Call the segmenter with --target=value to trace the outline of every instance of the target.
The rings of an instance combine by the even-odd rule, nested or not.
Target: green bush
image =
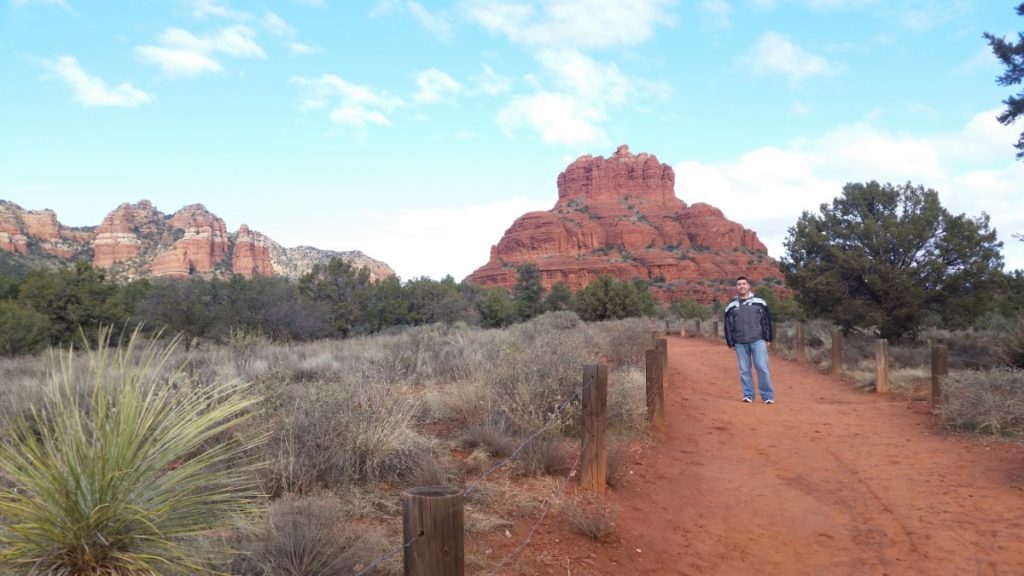
[[[234,383],[195,387],[179,369],[168,368],[173,346],[162,349],[153,344],[141,347],[139,333],[115,350],[110,349],[108,333],[100,336],[97,350],[87,354],[87,364],[80,365],[80,353],[69,351],[61,357],[43,401],[26,416],[8,421],[0,449],[0,467],[7,481],[0,490],[0,566],[4,573],[35,574],[151,574],[208,572],[219,551],[200,545],[199,538],[229,528],[233,519],[252,511],[257,494],[250,455],[257,441],[235,433],[259,399],[247,395],[246,385]]]
[[[9,300],[2,300],[0,304],[0,355],[12,356],[37,352],[47,345],[51,325],[47,316],[28,307]]]

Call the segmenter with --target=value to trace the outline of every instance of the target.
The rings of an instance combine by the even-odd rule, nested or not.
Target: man
[[[729,302],[725,309],[725,335],[728,346],[736,350],[743,393],[743,402],[752,403],[755,398],[751,368],[752,361],[756,369],[761,400],[766,404],[773,404],[775,399],[768,367],[768,352],[767,343],[773,341],[773,326],[771,316],[766,301],[751,294],[749,280],[744,275],[736,279],[737,296]]]

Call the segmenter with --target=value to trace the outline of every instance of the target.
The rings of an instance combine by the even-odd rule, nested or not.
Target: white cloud
[[[704,22],[709,25],[722,28],[726,28],[730,26],[733,9],[727,0],[701,0],[697,8],[702,12]]]
[[[318,53],[322,50],[317,47],[310,46],[299,42],[290,42],[287,46],[290,53],[294,55],[305,55]]]
[[[265,58],[264,50],[255,42],[255,32],[246,26],[234,25],[223,29],[217,33],[201,37],[179,28],[168,28],[161,34],[159,46],[150,45],[136,47],[136,53],[146,62],[160,66],[162,71],[169,76],[196,75],[208,72],[218,72],[223,69],[221,64],[213,58],[215,54],[222,54],[242,58]]]
[[[508,77],[497,73],[489,66],[485,64],[481,75],[476,76],[472,79],[476,85],[478,90],[489,95],[494,96],[506,93],[510,90],[512,83]]]
[[[509,135],[524,127],[535,129],[546,142],[568,144],[608,144],[608,138],[600,125],[610,113],[623,107],[642,96],[646,98],[663,96],[671,90],[667,86],[624,75],[616,65],[597,62],[574,49],[559,50],[545,49],[536,54],[552,86],[546,88],[542,79],[534,76],[526,78],[526,82],[534,86],[536,94],[515,96],[498,114],[497,121],[503,132]]]
[[[393,13],[410,13],[423,28],[439,39],[448,40],[451,35],[451,28],[447,18],[430,11],[421,4],[413,0],[380,0],[370,13],[371,18]]]
[[[451,35],[450,25],[446,19],[430,12],[419,3],[411,0],[406,3],[409,10],[420,24],[428,31],[435,36],[442,39],[448,39]]]
[[[797,83],[808,77],[835,73],[834,67],[823,57],[809,52],[789,41],[779,34],[772,32],[766,32],[759,40],[749,53],[746,59],[752,71],[757,75],[780,75],[785,77],[792,83]]]
[[[416,101],[426,103],[434,103],[443,101],[450,97],[456,97],[463,87],[448,74],[436,69],[432,68],[417,73],[416,78],[416,82],[419,89],[414,98]]]
[[[544,92],[528,96],[516,97],[498,113],[497,122],[502,131],[511,136],[515,131],[525,126],[531,127],[538,131],[544,142],[574,145],[596,143],[607,144],[608,139],[603,130],[595,125],[606,117],[603,112],[591,105],[570,95]]]
[[[295,29],[282,18],[279,16],[271,12],[267,12],[264,16],[264,24],[268,31],[278,37],[292,37],[295,33]]]
[[[510,41],[524,45],[587,48],[596,48],[637,44],[645,41],[652,35],[655,24],[670,25],[674,23],[668,9],[675,5],[675,0],[635,0],[629,3],[618,0],[529,0],[514,5],[502,0],[468,0],[462,5],[467,18],[489,30],[506,36]]]
[[[847,183],[875,180],[897,184],[908,182],[938,190],[942,204],[952,212],[977,216],[986,211],[1004,243],[1007,269],[1024,268],[1024,243],[1011,240],[1010,233],[1024,232],[1024,204],[1019,199],[1024,178],[1024,163],[1014,161],[1012,143],[1017,139],[1014,130],[995,121],[996,110],[980,112],[956,132],[914,136],[890,132],[865,123],[841,127],[814,138],[794,142],[782,148],[761,148],[748,152],[735,161],[711,164],[684,161],[675,165],[678,196],[688,203],[707,202],[721,208],[727,217],[755,230],[775,257],[781,256],[787,232],[804,210],[816,212],[822,203],[830,203]]]
[[[551,209],[553,199],[540,200],[517,197],[490,204],[446,209],[425,209],[403,210],[395,214],[363,213],[354,218],[352,222],[334,227],[344,236],[321,240],[324,245],[359,246],[370,256],[388,262],[404,280],[427,275],[438,280],[450,273],[458,282],[489,259],[489,248],[500,240],[502,232],[512,225],[515,218],[526,212]]]
[[[299,86],[304,94],[300,108],[304,110],[314,110],[332,106],[329,116],[334,123],[358,127],[365,127],[369,125],[391,126],[392,122],[387,115],[404,104],[400,98],[392,96],[385,91],[378,92],[369,87],[350,83],[336,75],[327,74],[316,78],[292,77],[291,82]]]
[[[214,0],[193,0],[193,17],[200,19],[204,19],[210,16],[222,18],[238,18],[240,13],[233,11]]]
[[[53,60],[43,61],[43,65],[55,74],[72,88],[75,100],[86,106],[135,107],[141,104],[150,104],[155,99],[152,95],[136,88],[131,83],[123,83],[111,89],[102,78],[90,75],[83,70],[74,56],[61,56]]]

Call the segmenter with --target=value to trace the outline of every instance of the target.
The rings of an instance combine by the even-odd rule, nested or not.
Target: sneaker
[[[769,399],[764,400],[764,403],[767,404],[774,404],[774,399],[769,398]]]
[[[742,402],[747,403],[751,403],[753,402],[753,398],[748,396],[744,396],[746,397],[743,397]]]

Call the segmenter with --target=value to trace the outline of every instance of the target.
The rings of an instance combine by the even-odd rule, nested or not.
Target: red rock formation
[[[143,200],[135,204],[124,203],[107,215],[97,229],[93,245],[94,252],[93,265],[99,268],[109,268],[118,262],[131,260],[139,255],[143,248],[144,240],[162,236],[165,216],[154,208],[148,200]]]
[[[552,211],[528,213],[517,219],[491,251],[489,262],[472,273],[467,280],[483,286],[515,286],[518,265],[531,262],[539,268],[545,288],[560,281],[575,292],[603,274],[619,279],[641,278],[652,281],[652,292],[663,301],[690,297],[706,302],[731,296],[734,277],[743,274],[758,282],[767,278],[781,279],[777,264],[770,257],[754,232],[726,219],[718,208],[701,203],[688,206],[674,195],[674,170],[649,153],[632,154],[624,144],[610,158],[583,156],[570,164],[558,178],[558,199]]]
[[[170,249],[156,256],[149,265],[149,269],[155,277],[186,277],[193,273],[209,273],[214,271],[215,266],[224,260],[229,248],[228,238],[224,221],[211,213],[200,203],[182,208],[171,217],[169,223],[172,230],[183,232],[183,237],[177,240]]]
[[[164,215],[145,199],[134,204],[124,203],[108,214],[97,228],[71,228],[61,225],[52,210],[28,211],[11,202],[0,200],[0,250],[25,255],[71,259],[92,253],[94,266],[109,270],[112,277],[126,279],[148,276],[185,277],[194,274],[223,277],[236,273],[249,278],[258,275],[297,278],[310,271],[316,263],[325,264],[333,258],[340,258],[357,267],[368,269],[373,280],[395,275],[389,265],[368,257],[359,251],[337,252],[308,247],[284,248],[266,236],[243,225],[236,234],[228,235],[224,221],[199,204],[184,207],[171,216]]]
[[[271,257],[269,239],[259,232],[249,230],[247,226],[243,224],[235,236],[232,257],[232,273],[248,278],[258,275],[271,277],[274,273]]]
[[[16,204],[0,200],[0,250],[21,254],[30,254],[30,246],[33,242],[45,253],[62,258],[71,258],[86,250],[94,234],[88,231],[68,228],[60,224],[53,210],[27,211]]]

